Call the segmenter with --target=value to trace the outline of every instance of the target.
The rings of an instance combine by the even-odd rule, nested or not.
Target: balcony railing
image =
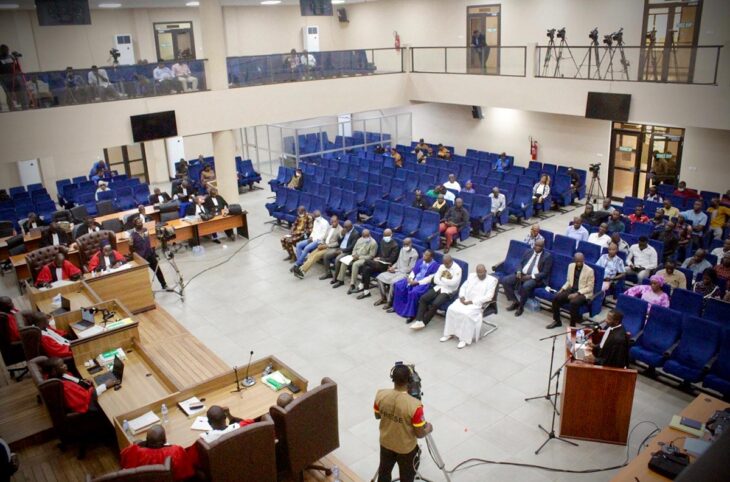
[[[154,71],[158,64],[103,66],[94,74],[91,69],[80,69],[23,73],[2,76],[0,82],[7,110],[23,110],[58,106],[84,104],[142,97],[158,96],[206,89],[205,80],[205,60],[186,60],[191,75],[185,77],[185,82],[181,77],[155,80]],[[171,69],[177,61],[164,62],[164,67]]]
[[[380,48],[378,49],[363,49],[311,52],[306,56],[299,52],[295,55],[287,53],[236,57],[229,57],[227,61],[229,85],[233,87],[243,87],[247,86],[356,76],[400,73],[404,71],[401,51],[390,48]]]
[[[564,78],[594,80],[629,81],[707,85],[716,85],[720,58],[721,46],[689,46],[669,45],[650,48],[635,46],[599,45],[601,46],[584,46],[558,47],[538,46],[536,59],[535,76],[545,78]]]
[[[412,73],[439,73],[506,76],[526,77],[526,47],[522,46],[476,47],[412,47],[411,52],[411,59]]]

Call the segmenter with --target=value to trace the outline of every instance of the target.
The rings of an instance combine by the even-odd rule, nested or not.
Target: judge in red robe
[[[50,325],[49,316],[41,312],[25,312],[26,323],[38,327],[41,331],[41,352],[48,357],[69,358],[73,356],[70,345],[70,341],[66,338],[67,332],[57,329]]]
[[[99,385],[95,388],[91,382],[77,378],[70,374],[66,365],[62,359],[56,357],[52,357],[45,361],[44,370],[47,378],[56,378],[61,380],[63,387],[65,408],[70,411],[83,414],[89,412],[100,412],[97,402],[97,397],[107,390],[119,383],[115,380]]]
[[[185,480],[194,476],[195,471],[191,462],[186,453],[184,448],[178,445],[166,445],[166,434],[164,428],[160,425],[154,425],[147,430],[146,441],[133,444],[123,449],[120,455],[122,468],[127,469],[148,465],[159,464],[163,464],[167,457],[171,457],[171,463],[174,481]]]
[[[99,271],[104,271],[113,268],[117,268],[126,262],[124,256],[112,248],[110,244],[105,244],[98,252],[93,255],[88,264],[87,267],[88,272]]]
[[[65,259],[65,255],[59,252],[56,256],[56,259],[43,267],[37,276],[35,284],[37,287],[57,281],[62,280],[70,280],[77,279],[82,275],[81,270]]]
[[[9,335],[9,343],[20,341],[20,338],[17,320],[17,315],[18,311],[13,304],[12,299],[6,296],[2,296],[0,299],[0,313],[6,314],[7,324],[7,331]]]

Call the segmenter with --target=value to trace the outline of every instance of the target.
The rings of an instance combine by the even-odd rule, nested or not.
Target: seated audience
[[[445,235],[446,241],[444,253],[448,253],[454,240],[454,236],[459,236],[460,230],[469,225],[469,213],[463,206],[463,201],[461,198],[457,198],[453,207],[448,210],[446,215],[440,224],[439,228],[439,232]]]
[[[99,180],[97,186],[98,186],[95,192],[95,200],[98,201],[100,200],[99,194],[104,192],[109,191],[108,183],[105,181]]]
[[[211,165],[206,163],[200,175],[200,182],[201,186],[205,187],[206,189],[212,187],[211,183],[216,180],[216,174]]]
[[[656,202],[660,203],[664,201],[661,195],[659,194],[656,186],[652,185],[653,186],[650,186],[648,191],[644,199],[647,201]]]
[[[692,257],[688,258],[683,262],[681,267],[685,269],[689,269],[693,274],[696,277],[707,269],[712,267],[711,263],[706,260],[706,253],[704,249],[698,249]]]
[[[312,216],[308,214],[303,206],[299,206],[297,209],[297,216],[295,220],[292,224],[290,233],[282,237],[280,240],[282,247],[288,254],[288,256],[284,258],[284,261],[295,261],[296,257],[294,249],[295,245],[302,240],[308,237],[312,230],[313,224],[313,220]]]
[[[701,241],[708,219],[706,214],[702,211],[703,203],[700,199],[694,201],[693,208],[692,210],[688,210],[681,213],[684,218],[692,223],[691,227],[692,241],[693,246],[696,248],[701,245]]]
[[[64,78],[64,89],[63,96],[61,100],[61,104],[66,105],[71,104],[86,103],[88,100],[89,92],[88,87],[82,77],[82,76],[74,72],[73,67],[70,66],[66,68]]]
[[[730,255],[730,237],[725,239],[722,246],[716,248],[711,251],[711,254],[717,258],[717,264],[721,264],[720,263],[723,257]]]
[[[710,218],[710,229],[713,233],[714,239],[721,239],[723,234],[724,229],[730,228],[730,208],[725,206],[721,206],[719,198],[713,198],[710,202],[710,206],[707,210]]]
[[[648,223],[650,218],[644,213],[644,209],[642,205],[637,205],[633,211],[635,212],[628,216],[628,220],[632,226],[637,223]]]
[[[89,172],[88,176],[90,180],[94,176],[101,173],[101,178],[110,173],[108,169],[104,160],[98,159],[93,165]]]
[[[610,289],[619,281],[625,277],[625,266],[624,262],[618,254],[619,251],[616,243],[611,242],[608,247],[608,252],[601,255],[596,264],[598,266],[604,268],[604,279],[602,287],[602,291],[606,292]]]
[[[393,306],[387,312],[395,312],[399,315],[407,319],[407,323],[411,322],[416,314],[419,300],[422,295],[429,289],[433,276],[439,267],[438,263],[433,258],[433,252],[427,249],[423,254],[422,258],[418,260],[407,278],[394,283],[393,288]]]
[[[569,167],[567,173],[570,178],[570,184],[572,195],[572,199],[574,200],[578,198],[580,189],[583,187],[583,182],[578,172],[571,167]]]
[[[591,226],[598,226],[608,218],[608,214],[602,211],[594,211],[593,205],[588,202],[585,206],[584,211],[581,215],[581,219],[583,220],[584,224]]]
[[[344,285],[348,267],[350,268],[351,273],[348,294],[355,292],[359,271],[366,261],[375,257],[377,253],[378,245],[372,237],[368,229],[364,229],[355,244],[349,262],[345,262],[346,258],[338,258],[335,265],[336,281],[332,284],[332,288],[338,288]]]
[[[41,237],[41,247],[54,246],[68,246],[71,241],[69,235],[60,226],[57,222],[51,222],[47,228],[43,230]]]
[[[616,209],[612,206],[611,201],[611,199],[607,197],[603,199],[602,204],[601,211],[608,214],[610,218],[610,216]]]
[[[670,220],[674,219],[679,215],[679,211],[676,207],[672,206],[672,202],[669,198],[663,199],[663,208],[665,216]]]
[[[615,243],[618,247],[619,251],[627,255],[628,255],[630,248],[629,244],[621,238],[620,232],[614,232],[611,236],[611,242]]]
[[[399,248],[397,242],[392,238],[392,229],[385,229],[378,250],[378,255],[372,259],[366,260],[361,270],[361,282],[358,286],[356,292],[361,293],[356,299],[361,299],[371,296],[369,291],[371,278],[374,274],[376,276],[381,273],[388,270],[397,261],[399,254]]]
[[[42,219],[34,212],[28,212],[28,218],[22,224],[22,229],[24,233],[29,233],[31,230],[40,228],[48,224]]]
[[[37,276],[35,284],[38,287],[45,286],[60,280],[76,280],[80,278],[82,274],[80,269],[73,265],[71,262],[67,261],[64,254],[60,252],[56,254],[54,261],[43,266]]]
[[[421,151],[427,151],[429,146],[425,142],[423,138],[421,138],[415,147],[414,152]]]
[[[255,421],[248,419],[242,419],[231,415],[229,408],[212,405],[208,410],[206,414],[211,430],[201,434],[200,438],[210,444],[226,434],[246,425],[253,423]]]
[[[636,275],[639,283],[650,276],[653,270],[657,269],[658,263],[658,256],[656,250],[648,244],[648,238],[645,236],[641,236],[637,244],[632,245],[629,250],[626,260],[626,264],[629,268],[628,272],[632,273]]]
[[[437,156],[442,159],[446,160],[450,160],[451,158],[451,153],[446,147],[441,144],[438,144],[438,149]]]
[[[134,228],[130,233],[130,255],[137,254],[148,262],[150,268],[155,274],[163,289],[169,291],[162,269],[159,270],[156,252],[151,246],[148,231],[139,217],[134,220]]]
[[[462,191],[461,190],[461,186],[457,180],[454,174],[449,174],[448,179],[448,181],[443,184],[444,188],[452,190],[456,190],[458,192]]]
[[[479,339],[482,323],[484,304],[494,299],[498,281],[497,277],[487,275],[487,271],[483,263],[476,266],[476,272],[469,275],[467,281],[459,288],[458,299],[451,303],[446,312],[445,319],[444,331],[440,341],[445,342],[455,336],[460,340],[456,349],[461,349]]]
[[[17,317],[20,311],[15,307],[11,298],[7,296],[0,296],[0,313],[6,314],[7,326],[6,330],[9,336],[8,340],[5,340],[10,343],[20,341],[20,337]]]
[[[23,315],[26,326],[35,326],[41,330],[41,336],[40,347],[42,354],[48,357],[73,358],[70,342],[67,338],[68,334],[66,331],[57,329],[50,322],[50,316],[38,311],[32,312],[24,312]]]
[[[614,210],[610,215],[607,225],[609,233],[620,233],[625,231],[625,225],[622,220],[621,214],[618,210]]]
[[[681,229],[675,228],[675,233],[677,234],[678,238],[677,261],[683,262],[687,255],[690,245],[692,241],[692,233],[691,226],[685,224],[685,227]]]
[[[293,274],[298,278],[303,279],[306,272],[316,263],[321,259],[329,254],[331,259],[334,256],[340,243],[343,231],[343,229],[339,224],[339,220],[337,216],[333,215],[323,240],[316,248],[307,255],[304,263],[300,265],[297,262],[292,269]],[[346,220],[345,225],[350,224],[348,229],[352,229],[352,221]],[[324,267],[329,271],[328,265]]]
[[[473,182],[471,180],[467,180],[464,187],[461,191],[462,192],[471,194],[475,194],[476,192],[473,186]]]
[[[150,204],[160,204],[168,202],[172,199],[167,192],[163,192],[159,187],[155,187],[153,193],[149,197]]]
[[[355,245],[360,236],[360,234],[354,227],[350,220],[346,220],[342,228],[341,239],[337,248],[333,250],[327,250],[323,257],[323,262],[325,269],[325,274],[318,279],[323,280],[333,278],[330,284],[333,284],[337,281],[335,277],[337,273],[332,271],[336,266],[338,262],[344,257],[352,254]],[[304,267],[302,270],[305,272]]]
[[[719,264],[715,265],[713,269],[719,279],[725,280],[727,287],[727,282],[730,281],[730,255],[725,255],[721,260]]]
[[[493,215],[493,222],[496,226],[500,224],[500,217],[502,213],[506,207],[506,199],[505,195],[500,193],[499,188],[495,186],[492,190],[491,203],[491,212]]]
[[[654,229],[657,230],[663,228],[666,223],[668,222],[665,216],[664,210],[661,208],[657,208],[654,217],[649,221],[654,225]]]
[[[506,276],[502,279],[502,283],[507,299],[512,303],[506,311],[515,311],[515,316],[520,317],[524,310],[524,306],[527,300],[532,297],[533,292],[536,288],[544,286],[550,275],[553,261],[552,255],[544,250],[544,239],[535,240],[532,250],[528,251],[523,255],[517,272]],[[497,265],[497,270],[501,267]]]
[[[694,199],[700,197],[698,193],[694,190],[686,188],[686,182],[680,181],[677,188],[673,193],[674,196],[680,197],[686,199]]]
[[[50,356],[44,363],[43,370],[46,377],[60,379],[62,383],[63,391],[64,403],[68,411],[81,414],[90,413],[98,414],[100,417],[104,417],[98,404],[97,397],[120,383],[115,379],[111,380],[105,383],[94,386],[93,382],[75,377],[68,372],[68,368],[62,357]]]
[[[99,69],[96,65],[92,65],[90,70],[87,75],[88,84],[93,95],[98,99],[108,100],[111,99],[117,99],[120,97],[118,92],[114,88],[105,69]]]
[[[608,225],[605,223],[601,223],[597,232],[591,233],[588,237],[587,242],[600,246],[602,248],[607,248],[611,242],[611,238],[608,234]]]
[[[107,243],[103,245],[102,249],[96,252],[89,261],[87,268],[88,272],[101,271],[105,271],[111,269],[118,268],[126,263],[126,259],[118,251],[114,250],[110,244]]]
[[[461,267],[455,263],[450,255],[446,254],[443,258],[443,262],[431,279],[433,284],[421,297],[418,302],[418,309],[415,317],[415,321],[409,326],[413,330],[419,330],[424,328],[428,325],[440,306],[450,300],[459,287],[462,275]]]
[[[419,209],[424,210],[428,209],[428,204],[420,189],[416,189],[415,192],[415,198],[411,206]]]
[[[302,66],[306,72],[310,73],[315,70],[317,61],[314,55],[310,53],[306,49],[304,49],[300,58],[300,62]]]
[[[402,168],[403,166],[404,160],[403,162],[403,157],[395,148],[391,148],[391,156],[393,160],[395,168]]]
[[[303,171],[299,168],[297,168],[294,174],[287,185],[287,188],[291,189],[300,190],[302,189],[304,180]]]
[[[551,329],[562,326],[560,315],[560,310],[563,305],[568,304],[570,312],[570,326],[575,326],[583,320],[580,311],[581,307],[589,302],[593,296],[593,292],[595,277],[593,269],[584,263],[584,255],[578,251],[574,256],[574,260],[568,267],[566,282],[556,294],[552,302],[553,322],[545,327]]]
[[[542,208],[544,200],[550,195],[550,180],[548,175],[543,174],[538,182],[533,186],[532,193],[532,200],[534,208],[536,213]]]
[[[211,215],[210,211],[206,208],[205,201],[205,196],[195,196],[190,204],[186,207],[185,212],[186,216],[196,216],[203,217]]]
[[[652,234],[651,238],[663,242],[663,263],[670,259],[674,259],[675,254],[679,246],[679,239],[675,232],[675,226],[673,222],[669,221],[663,227],[663,229],[656,231]]]
[[[635,285],[624,292],[625,295],[636,297],[641,299],[647,302],[651,305],[658,305],[664,307],[669,307],[670,303],[669,296],[663,291],[664,279],[660,276],[656,274],[650,277],[650,285],[640,284]]]
[[[526,236],[522,241],[530,246],[530,248],[534,248],[535,242],[542,240],[544,243],[544,237],[540,233],[540,228],[539,224],[535,224],[530,227],[530,230]]]
[[[571,226],[569,226],[566,232],[566,236],[569,237],[577,242],[582,241],[587,241],[589,236],[589,232],[586,228],[582,226],[582,217],[575,217]]]
[[[623,317],[623,313],[617,310],[610,310],[607,315],[605,322],[607,326],[598,345],[596,345],[591,341],[587,342],[592,351],[585,358],[586,362],[608,367],[620,368],[624,368],[628,367],[629,361],[629,342],[626,331],[622,324]]]
[[[184,158],[180,158],[179,162],[175,166],[176,171],[175,176],[178,179],[187,179],[189,167],[188,162]]]
[[[209,187],[208,194],[205,198],[204,203],[206,209],[211,215],[216,216],[220,215],[227,216],[229,211],[227,202],[219,193],[216,187]],[[234,232],[232,228],[224,231],[230,240],[234,240]]]
[[[673,290],[678,288],[683,289],[687,289],[687,280],[684,273],[676,269],[676,265],[675,261],[670,259],[665,261],[663,269],[659,270],[656,274],[664,279],[664,283],[669,285]]]
[[[183,447],[176,445],[167,444],[165,428],[160,425],[154,425],[147,429],[146,440],[133,443],[122,450],[120,454],[120,464],[122,469],[129,469],[151,465],[164,464],[167,457],[171,457],[171,464],[174,481],[183,481],[193,477],[195,473],[192,463]]]
[[[504,172],[508,167],[508,161],[506,157],[506,153],[502,152],[497,159],[493,164],[493,169],[497,172]]]
[[[388,266],[386,270],[377,275],[376,279],[381,298],[373,304],[376,306],[385,305],[383,309],[387,310],[392,307],[394,291],[394,284],[406,278],[413,269],[418,259],[418,253],[412,246],[412,242],[411,238],[405,238],[397,259],[395,264]],[[365,297],[369,290],[366,290],[361,296]]]
[[[84,220],[83,225],[79,226],[76,231],[76,236],[79,237],[92,232],[97,232],[101,230],[101,224],[96,221],[93,217],[87,216]]]
[[[173,199],[175,199],[181,202],[191,202],[198,192],[192,187],[187,179],[183,179],[180,183],[176,185],[172,190]]]
[[[316,250],[319,246],[324,244],[327,234],[332,226],[337,225],[338,221],[337,217],[333,216],[329,224],[318,209],[312,213],[312,229],[309,236],[299,241],[295,246],[296,261],[290,269],[291,272],[303,277],[303,273],[298,268],[303,265],[306,258],[312,251]]]
[[[160,61],[153,71],[153,76],[155,83],[159,86],[162,93],[167,94],[173,92],[177,93],[178,91],[175,83],[173,71],[161,61]]]
[[[719,298],[721,293],[717,281],[718,281],[716,272],[712,269],[708,268],[702,272],[700,279],[693,283],[692,290],[694,292],[702,295],[704,299],[713,298]]]
[[[447,202],[443,193],[438,193],[437,198],[431,206],[431,210],[439,213],[439,218],[443,220],[445,217],[449,209],[449,206]]]
[[[143,223],[147,223],[153,221],[152,217],[146,213],[146,206],[145,206],[141,204],[137,206],[137,213],[133,213],[134,218],[138,218],[142,220]]]
[[[175,78],[181,84],[183,92],[198,91],[198,79],[192,73],[187,62],[179,61],[172,65],[172,72]]]
[[[386,153],[386,149],[383,145],[379,144],[375,146],[374,151],[376,155],[382,155]]]

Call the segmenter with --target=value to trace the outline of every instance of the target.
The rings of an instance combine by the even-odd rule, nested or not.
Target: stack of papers
[[[207,432],[213,429],[208,422],[207,417],[203,416],[198,416],[195,420],[191,426],[191,430],[203,431]]]
[[[102,366],[109,365],[113,364],[115,356],[119,357],[121,361],[126,359],[126,355],[122,348],[117,348],[103,353],[98,356],[97,359],[98,364]],[[82,333],[86,334],[90,331],[94,330],[94,328],[91,328]],[[99,328],[101,328],[98,324]],[[90,335],[86,335],[87,337]]]
[[[188,416],[198,413],[205,410],[205,405],[201,403],[197,397],[192,397],[188,399],[180,402],[179,401],[178,405],[184,413]],[[200,408],[195,409],[191,409],[190,406],[200,406]]]
[[[268,386],[276,391],[278,391],[290,384],[292,382],[287,378],[279,371],[275,371],[269,375],[263,377],[262,382]]]
[[[160,419],[154,412],[150,411],[141,416],[129,421],[130,428],[134,434],[138,433],[145,430],[151,426],[159,422]]]
[[[78,331],[78,329],[75,325],[71,325],[77,330],[77,338],[82,339],[88,338],[104,332],[102,325],[95,325],[89,328],[82,331]],[[113,357],[112,360],[110,363],[113,363]]]

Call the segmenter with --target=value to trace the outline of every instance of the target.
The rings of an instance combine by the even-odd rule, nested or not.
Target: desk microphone
[[[247,388],[253,386],[256,382],[254,378],[250,376],[249,377],[249,372],[252,359],[254,352],[252,349],[250,352],[250,356],[246,372],[246,376],[243,381],[243,386]]]
[[[236,384],[236,389],[231,392],[232,393],[240,392],[242,389],[240,385],[237,369],[237,366],[234,366],[233,368],[235,376]]]

